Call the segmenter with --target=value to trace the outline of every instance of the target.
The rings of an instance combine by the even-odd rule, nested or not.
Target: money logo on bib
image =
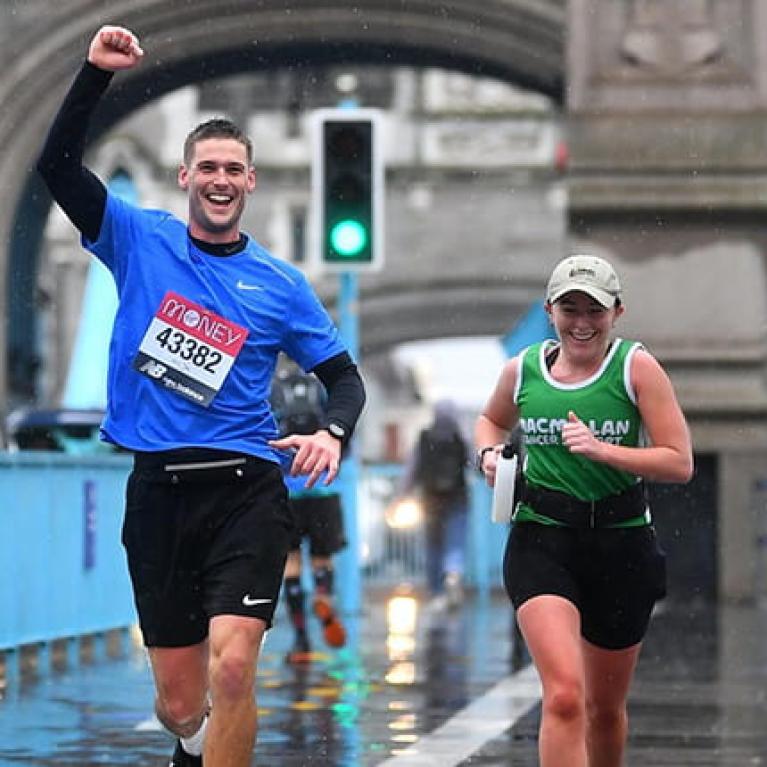
[[[206,408],[219,392],[247,337],[248,330],[175,293],[167,291],[141,342],[138,353],[133,362],[133,368],[158,384]]]

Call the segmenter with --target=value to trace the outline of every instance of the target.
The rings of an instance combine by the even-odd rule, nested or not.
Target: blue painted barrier
[[[96,634],[133,625],[136,621],[125,556],[120,541],[125,483],[132,462],[128,455],[73,456],[61,453],[21,452],[0,455],[0,641],[0,651],[67,638]],[[337,580],[341,597],[348,591],[348,585],[358,583],[364,570],[363,548],[380,542],[386,525],[383,519],[385,497],[381,495],[381,482],[394,493],[402,467],[397,464],[360,465],[356,478],[360,493],[360,540],[337,559]],[[493,524],[490,519],[490,491],[479,478],[472,477],[468,532],[466,584],[483,594],[500,587],[503,549],[508,532],[506,527]]]
[[[0,455],[0,512],[2,519],[0,538],[0,651],[24,645],[92,634],[132,625],[136,620],[124,553],[120,541],[125,481],[130,470],[130,457],[122,455],[74,456],[58,453],[23,452]]]
[[[510,526],[493,523],[491,519],[492,491],[481,477],[475,476],[470,480],[470,500],[468,534],[467,567],[466,578],[467,584],[475,587],[480,596],[486,596],[492,591],[503,587],[502,573],[503,557]]]

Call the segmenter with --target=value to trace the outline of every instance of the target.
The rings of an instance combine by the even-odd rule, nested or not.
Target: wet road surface
[[[262,650],[258,688],[259,738],[253,765],[284,767],[323,765],[330,767],[453,767],[497,765],[537,765],[536,735],[539,717],[538,681],[531,669],[520,667],[525,652],[514,640],[509,606],[503,594],[484,600],[467,597],[460,610],[430,609],[409,589],[367,594],[362,614],[346,620],[351,643],[341,651],[325,651],[318,635],[314,637],[317,652],[311,664],[295,667],[284,663],[292,634],[281,612]],[[666,604],[653,620],[630,699],[630,735],[627,764],[645,767],[744,767],[767,764],[767,607],[718,607]],[[128,645],[118,659],[103,658],[25,681],[4,691],[0,706],[0,767],[31,765],[38,767],[103,767],[114,765],[166,766],[173,743],[151,715],[152,685],[143,651]]]

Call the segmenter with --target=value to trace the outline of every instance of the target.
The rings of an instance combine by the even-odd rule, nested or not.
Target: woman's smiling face
[[[578,291],[571,291],[552,304],[546,306],[558,335],[563,345],[569,352],[581,355],[602,354],[610,341],[610,334],[616,320],[623,311],[622,305],[606,308],[586,293]]]

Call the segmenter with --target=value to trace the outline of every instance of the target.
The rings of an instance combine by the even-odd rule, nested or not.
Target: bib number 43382
[[[168,389],[203,406],[208,406],[221,388],[247,337],[248,330],[170,291],[164,297],[143,338],[133,364],[134,369]]]

